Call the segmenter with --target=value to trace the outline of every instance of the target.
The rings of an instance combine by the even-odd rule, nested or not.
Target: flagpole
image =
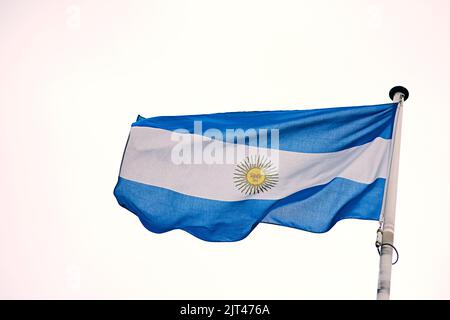
[[[391,156],[389,175],[387,182],[385,201],[383,206],[382,227],[382,234],[380,246],[380,257],[379,272],[377,296],[377,300],[388,300],[390,297],[390,286],[391,280],[392,258],[394,247],[394,238],[395,216],[397,189],[400,150],[403,107],[403,102],[407,100],[409,96],[409,92],[405,87],[397,86],[390,90],[389,95],[392,100],[398,103],[398,108],[395,120],[393,136],[393,150]]]

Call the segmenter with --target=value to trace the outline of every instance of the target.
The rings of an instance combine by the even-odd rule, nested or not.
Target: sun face
[[[276,185],[278,181],[278,173],[276,168],[271,161],[260,155],[248,157],[235,167],[234,182],[237,189],[246,195],[258,194],[267,191]]]
[[[247,172],[246,177],[247,182],[253,186],[257,186],[261,185],[265,182],[266,178],[266,176],[264,170],[258,167],[254,167]]]

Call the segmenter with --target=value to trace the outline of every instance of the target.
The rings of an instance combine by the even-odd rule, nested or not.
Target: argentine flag
[[[133,123],[125,149],[114,194],[119,204],[135,214],[149,231],[161,233],[179,228],[205,241],[235,241],[243,239],[260,223],[268,223],[320,233],[330,230],[339,220],[351,218],[369,220],[379,220],[382,209],[386,182],[388,176],[393,148],[392,139],[398,103],[380,105],[303,110],[239,112],[146,118],[140,117]]]

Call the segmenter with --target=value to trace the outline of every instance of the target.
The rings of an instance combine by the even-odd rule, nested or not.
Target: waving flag
[[[175,229],[182,229],[201,239],[209,241],[236,241],[244,238],[261,222],[296,228],[319,233],[329,231],[338,220],[350,218],[370,220],[378,220],[382,211],[385,183],[388,176],[392,151],[392,136],[398,103],[382,104],[382,105],[305,110],[240,112],[198,115],[147,118],[139,117],[132,125],[122,162],[118,181],[114,193],[119,204],[134,213],[146,228],[153,232],[160,233]]]

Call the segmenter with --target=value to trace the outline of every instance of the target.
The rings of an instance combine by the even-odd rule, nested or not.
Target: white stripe
[[[377,138],[371,142],[363,145],[332,153],[302,153],[279,150],[279,182],[275,187],[266,192],[248,196],[243,195],[235,186],[233,180],[236,164],[174,164],[171,158],[172,148],[178,143],[170,138],[181,134],[166,130],[147,127],[132,127],[129,140],[123,161],[120,176],[126,179],[146,184],[170,189],[183,194],[210,199],[226,201],[236,201],[246,199],[278,199],[283,198],[300,190],[327,183],[337,177],[349,179],[359,182],[368,184],[379,178],[386,178],[388,170],[388,157],[391,141],[381,138]],[[217,143],[226,148],[235,148],[236,145],[212,140],[202,136],[203,144]],[[263,148],[249,147],[258,150]],[[194,137],[199,140],[199,135]]]

